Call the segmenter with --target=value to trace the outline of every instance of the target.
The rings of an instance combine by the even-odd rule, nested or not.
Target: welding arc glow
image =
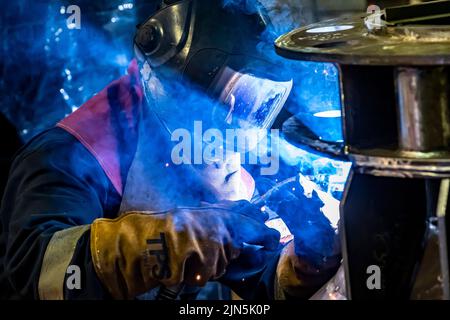
[[[326,111],[318,112],[314,114],[314,117],[323,118],[338,118],[342,116],[342,114],[340,110],[329,110],[331,111]]]
[[[318,155],[310,153],[289,143],[283,139],[280,142],[280,155],[284,162],[290,166],[297,166],[299,169],[299,174],[303,175],[313,182],[315,185],[311,183],[301,183],[305,190],[305,185],[309,186],[307,189],[311,191],[316,188],[320,183],[323,191],[330,194],[336,191],[342,192],[351,168],[351,163],[331,159]],[[303,179],[302,182],[308,181],[307,179]]]
[[[340,203],[339,200],[335,199],[330,193],[322,191],[320,187],[315,183],[310,180],[301,174],[299,174],[299,180],[300,184],[303,188],[306,196],[311,198],[314,190],[324,205],[321,209],[322,213],[328,218],[333,228],[337,228],[340,217],[340,213],[339,208]]]
[[[308,33],[329,33],[341,31],[349,30],[354,28],[354,26],[348,25],[340,25],[336,26],[332,26],[324,27],[313,28],[306,31]]]

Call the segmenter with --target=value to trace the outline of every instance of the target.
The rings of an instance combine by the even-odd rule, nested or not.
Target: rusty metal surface
[[[399,134],[399,145],[402,150],[424,151],[446,149],[450,140],[450,120],[448,106],[450,105],[449,96],[449,91],[450,87],[449,83],[448,68],[443,67],[421,68],[403,68],[396,69],[396,80],[397,102]]]
[[[278,54],[288,58],[302,60],[329,62],[354,65],[403,65],[407,66],[450,65],[450,26],[387,26],[377,32],[371,32],[366,28],[364,20],[368,15],[351,16],[329,20],[300,28],[278,38],[275,45]],[[331,28],[337,31],[325,32],[316,31],[327,31]]]

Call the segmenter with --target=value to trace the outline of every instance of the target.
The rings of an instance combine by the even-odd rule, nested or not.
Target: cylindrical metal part
[[[443,291],[445,300],[450,300],[450,288],[449,269],[448,244],[446,222],[446,215],[450,189],[450,179],[445,179],[441,181],[441,183],[437,207],[437,214],[439,233],[440,260],[441,264],[442,279]]]
[[[449,145],[450,130],[449,113],[449,90],[448,69],[444,67],[426,67],[420,68],[402,67],[397,69],[396,74],[396,84],[398,104],[398,109],[399,145],[403,150],[412,151],[433,151],[447,149]]]

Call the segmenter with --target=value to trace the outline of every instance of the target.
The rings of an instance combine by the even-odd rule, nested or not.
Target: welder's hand
[[[288,186],[295,191],[285,195],[277,207],[277,212],[284,221],[294,236],[294,240],[285,247],[281,254],[277,270],[277,280],[279,291],[295,297],[307,298],[317,290],[334,275],[340,264],[340,243],[336,224],[330,221],[323,211],[325,203],[316,190],[310,189],[304,184],[300,185],[296,184],[295,188]]]
[[[311,263],[309,259],[297,254],[297,244],[292,240],[282,251],[277,265],[275,287],[275,299],[284,299],[288,297],[294,298],[308,299],[315,293],[336,274],[340,264],[340,256],[338,255],[332,257],[328,257],[326,262],[321,264],[320,269]]]
[[[130,212],[114,220],[106,219],[97,219],[91,226],[91,252],[96,271],[103,284],[107,287],[114,298],[133,298],[159,285],[170,287],[184,283],[188,285],[203,286],[208,280],[215,279],[223,275],[229,262],[238,257],[244,243],[258,245],[271,249],[278,246],[279,234],[265,226],[260,217],[255,217],[243,212],[242,203],[224,203],[217,206],[183,209],[157,214],[146,212]]]
[[[329,261],[338,256],[340,252],[339,239],[337,231],[337,226],[331,222],[322,210],[325,204],[316,191],[312,190],[306,190],[306,187],[298,186],[297,192],[284,200],[279,204],[277,212],[286,224],[294,236],[295,252],[298,257],[309,264],[312,269],[319,270],[324,267],[326,268]]]
[[[294,236],[295,252],[297,256],[310,263],[312,268],[319,269],[326,264],[328,259],[340,254],[339,237],[336,228],[333,227],[321,210],[323,204],[314,191],[312,198],[305,198],[292,202],[286,202],[281,204],[280,209],[298,213],[293,218],[291,214],[291,219],[287,219],[286,224]]]

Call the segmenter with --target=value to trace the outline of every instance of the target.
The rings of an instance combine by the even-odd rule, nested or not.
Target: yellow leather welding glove
[[[340,265],[341,258],[338,254],[329,258],[318,268],[305,257],[300,256],[296,253],[295,246],[295,241],[290,241],[282,251],[277,267],[275,281],[275,299],[282,300],[289,298],[295,298],[308,299],[314,294],[328,281],[335,275]]]
[[[202,286],[208,281],[219,277],[224,274],[227,266],[231,260],[237,258],[244,243],[263,246],[272,251],[278,246],[279,233],[266,227],[263,222],[246,215],[234,212],[232,207],[218,206],[216,207],[181,209],[158,214],[143,212],[131,212],[114,219],[97,219],[91,226],[91,253],[98,277],[115,299],[131,299],[159,285],[170,287],[182,284]]]

